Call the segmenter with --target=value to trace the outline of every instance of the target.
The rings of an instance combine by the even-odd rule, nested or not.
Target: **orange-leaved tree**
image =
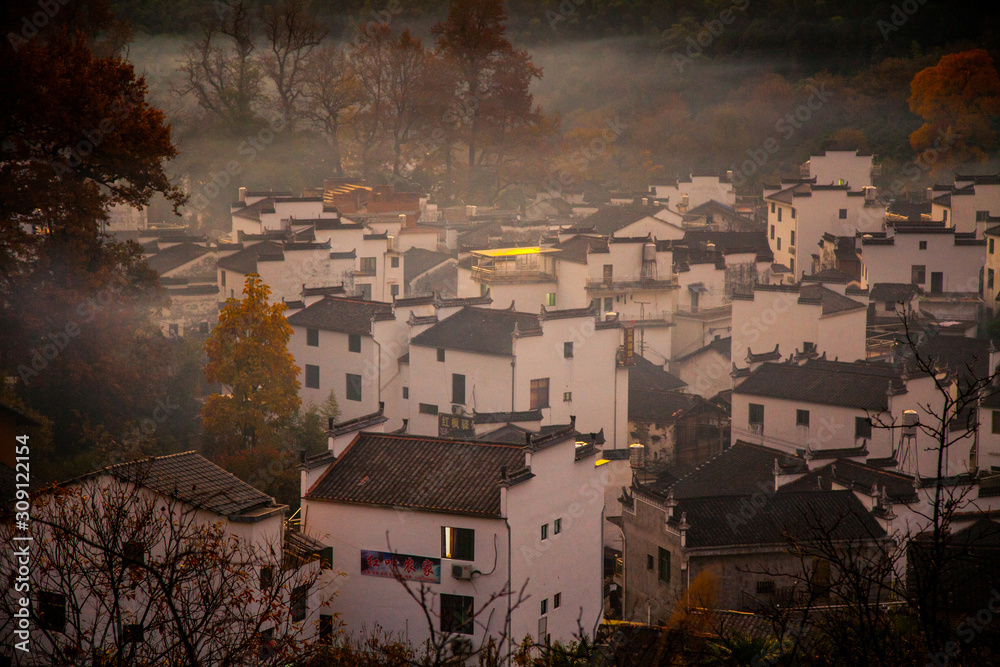
[[[918,151],[932,150],[947,153],[948,159],[937,163],[936,167],[946,163],[956,164],[967,161],[983,161],[996,144],[994,122],[1000,114],[1000,79],[992,59],[985,49],[976,49],[943,56],[937,65],[924,69],[916,74],[911,83],[910,110],[924,118],[924,124],[910,135],[911,146]]]
[[[229,393],[211,394],[202,410],[203,426],[213,448],[225,452],[246,450],[262,444],[274,445],[281,436],[281,431],[293,423],[300,407],[298,369],[286,346],[293,331],[284,316],[285,304],[269,302],[270,290],[257,274],[249,274],[245,282],[242,299],[230,298],[220,312],[219,321],[205,345],[208,362],[204,370],[208,381],[220,383]]]

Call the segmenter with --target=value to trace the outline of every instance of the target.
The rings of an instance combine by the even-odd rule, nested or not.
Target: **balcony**
[[[499,270],[491,266],[473,266],[471,276],[474,281],[491,284],[502,284],[533,283],[556,282],[556,277],[554,273],[540,270]]]
[[[618,292],[648,290],[675,289],[679,286],[673,277],[666,279],[658,279],[638,276],[640,277],[626,277],[619,279],[587,278],[586,287],[587,291],[602,292]]]
[[[473,264],[471,268],[471,279],[484,284],[549,283],[556,282],[556,274],[555,261],[548,253],[558,251],[550,248],[531,247],[527,248],[513,248],[477,251],[473,251]]]

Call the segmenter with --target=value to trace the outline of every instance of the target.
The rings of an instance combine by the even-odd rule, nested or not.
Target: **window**
[[[362,401],[362,380],[361,375],[353,374],[346,374],[346,399],[353,401]]]
[[[604,312],[611,312],[614,310],[613,301],[613,297],[604,297]]]
[[[176,337],[179,333],[179,325],[176,323],[171,323],[168,327],[168,333],[171,335]]]
[[[424,414],[433,415],[437,415],[439,411],[438,406],[424,403],[420,403],[418,407],[419,413]]]
[[[265,566],[261,568],[260,575],[260,586],[261,590],[266,591],[272,587],[274,580],[274,568],[271,566]]]
[[[332,643],[333,635],[333,615],[327,614],[321,614],[319,618],[319,643],[328,645]]]
[[[919,250],[926,250],[927,248],[927,241],[919,241],[918,246]]]
[[[564,402],[571,402],[572,400],[572,392],[564,392],[563,397]]]
[[[274,654],[273,638],[274,636],[274,627],[261,631],[259,634],[258,640],[259,644],[258,654],[260,660],[269,660]]]
[[[808,410],[796,409],[796,426],[800,426],[809,427],[809,418],[810,414]]]
[[[46,591],[42,591],[39,596],[37,612],[39,619],[40,626],[45,629],[57,632],[65,632],[66,618],[66,600],[65,595],[58,593]]]
[[[398,296],[399,294],[399,286],[395,284],[391,284],[393,285],[390,285],[390,295],[393,296]]]
[[[839,219],[847,219],[847,209],[839,209]]]
[[[976,222],[984,222],[988,221],[989,217],[989,211],[976,211]]]
[[[803,353],[812,353],[816,351],[816,347],[814,342],[804,341],[803,344]]]
[[[943,222],[945,222],[945,224],[948,220],[948,210],[944,210],[943,213]]]
[[[773,240],[775,239],[775,226],[771,224],[770,229],[770,239]]]
[[[658,577],[661,582],[665,583],[669,583],[670,579],[670,552],[662,548],[658,548]]]
[[[863,438],[870,439],[872,435],[872,423],[870,419],[866,417],[855,417],[855,438],[858,439]]]
[[[549,378],[530,380],[530,409],[549,408]]]
[[[561,593],[556,593],[553,598],[553,608],[556,609],[560,607],[561,605]]]
[[[548,598],[541,600],[540,609],[540,613],[541,615],[545,615],[547,613],[548,609]]]
[[[1000,410],[991,411],[992,428],[991,430],[993,434],[1000,434]]]
[[[307,346],[315,347],[319,347],[319,330],[314,328],[307,328],[306,333],[307,342]]]
[[[748,421],[751,426],[756,425],[763,426],[764,420],[764,406],[760,404],[749,403],[749,417]]]
[[[408,399],[409,397],[409,388],[405,385],[402,389],[402,395],[403,399]]]
[[[994,269],[987,269],[987,287],[991,290],[994,286]]]
[[[140,624],[125,624],[122,628],[122,638],[124,643],[128,644],[141,643],[144,639],[144,627]]]
[[[445,350],[442,348],[438,348],[437,351],[437,361],[440,362],[444,362],[445,360]]]
[[[398,256],[392,256],[390,262],[391,260],[391,268],[398,268],[400,264]]]
[[[467,596],[461,596],[446,594],[441,594],[440,628],[442,632],[473,635],[474,598]]]
[[[292,589],[290,604],[290,611],[292,622],[300,622],[305,620],[307,612],[308,585],[302,585]]]
[[[305,364],[305,386],[308,388],[319,389],[320,385],[320,366]]]
[[[792,208],[791,211],[791,218],[794,219],[796,218],[796,209]]]
[[[452,374],[452,403],[465,405],[465,381],[466,379],[464,374]]]
[[[988,250],[989,254],[994,254],[994,243],[995,239],[991,238],[988,241]]]
[[[357,353],[361,353],[361,338],[360,334],[349,334],[348,347],[349,352]]]
[[[921,285],[925,283],[926,277],[926,269],[925,265],[911,265],[911,283],[914,284]]]
[[[546,293],[546,305],[552,307],[556,305],[556,293]]]
[[[775,590],[775,582],[771,580],[756,581],[756,590],[757,594],[772,594]]]
[[[561,533],[561,518],[554,519],[553,528],[553,532],[556,536]]]
[[[135,567],[143,565],[145,561],[145,550],[141,542],[130,541],[123,544],[122,552],[123,564],[128,567]]]
[[[772,214],[775,213],[776,206],[774,202],[771,202],[771,212]]]
[[[789,261],[789,267],[790,271],[794,274],[795,270],[795,261],[792,257]]]
[[[613,283],[613,265],[609,264],[605,264],[603,267],[603,281],[608,284]],[[607,305],[607,298],[605,302]]]
[[[779,209],[781,208],[777,209],[777,221],[782,221],[782,213],[783,209]]]
[[[563,350],[564,350],[564,358],[572,358],[574,355],[574,342],[565,342]]]
[[[654,556],[650,554],[647,554],[647,570],[651,570],[650,571],[654,570],[655,564]]]
[[[221,272],[220,270],[220,278],[222,288],[226,287],[226,273],[223,269]]]
[[[776,240],[777,248],[777,250],[781,251],[781,239],[779,236]]]
[[[457,560],[473,561],[475,558],[475,532],[473,529],[450,527],[442,527],[442,557]]]
[[[362,257],[360,260],[360,274],[373,275],[376,273],[376,257]]]
[[[333,546],[327,546],[313,553],[319,558],[321,570],[328,570],[332,569],[333,551]]]
[[[547,539],[548,537],[548,524],[543,524],[541,527],[541,540],[543,541]]]
[[[371,300],[372,288],[372,284],[362,284],[359,286],[360,292],[359,297],[364,300]]]

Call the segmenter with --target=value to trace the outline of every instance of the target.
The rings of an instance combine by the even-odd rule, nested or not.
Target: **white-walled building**
[[[764,186],[764,201],[767,208],[767,232],[776,263],[790,268],[790,282],[796,282],[803,274],[813,270],[814,261],[819,262],[819,245],[824,235],[849,236],[858,231],[865,232],[881,230],[885,213],[885,205],[877,202],[874,187],[852,190],[850,185],[820,185],[815,179],[783,181],[780,185]]]
[[[984,303],[994,314],[1000,309],[1000,303],[998,299],[1000,295],[1000,224],[986,229],[983,234],[987,245],[984,270],[982,295]]]
[[[700,206],[712,200],[722,203],[731,207],[735,205],[735,191],[732,184],[732,172],[727,173],[723,178],[717,173],[693,171],[687,178],[683,178],[672,181],[650,184],[648,188],[649,194],[654,198],[671,202],[675,207],[685,199],[689,209]]]
[[[432,636],[430,622],[449,650],[459,646],[453,640],[467,640],[475,651],[490,637],[500,640],[500,656],[508,655],[524,638],[569,642],[582,629],[591,638],[602,616],[602,514],[605,486],[595,465],[596,451],[592,445],[577,446],[573,426],[531,439],[531,444],[512,445],[399,434],[360,433],[311,488],[303,490],[303,526],[333,546],[333,571],[344,573],[332,582],[337,589],[332,608],[342,613],[349,632],[371,631],[376,625],[417,647]],[[424,599],[426,611],[405,589]]]
[[[981,175],[967,175],[957,174],[953,185],[935,185],[928,193],[931,204],[931,219],[936,220],[943,220],[947,225],[955,227],[958,232],[974,233],[981,238],[985,229],[1000,223],[1000,178],[997,174]]]
[[[542,309],[540,314],[468,306],[449,316],[439,311],[437,322],[412,335],[406,360],[408,378],[409,428],[413,433],[439,434],[442,416],[541,410],[543,425],[568,423],[575,415],[580,432],[604,432],[610,450],[626,446],[628,368],[624,350],[626,332],[617,320],[601,321],[593,309],[555,310]]]
[[[146,262],[152,270],[156,271],[165,290],[170,298],[170,305],[162,311],[160,318],[161,328],[166,335],[183,336],[190,333],[207,334],[218,318],[219,289],[216,280],[218,253],[210,247],[190,242],[184,242],[168,246],[147,257]]]
[[[757,285],[752,293],[735,295],[733,299],[732,364],[739,368],[746,368],[749,357],[777,349],[782,358],[826,355],[826,358],[847,361],[866,359],[866,325],[868,304],[851,298],[819,283],[790,285]]]
[[[826,150],[817,155],[812,155],[808,161],[801,166],[802,178],[813,178],[818,185],[849,185],[856,190],[873,185],[872,178],[879,173],[880,165],[875,164],[873,154],[857,150]]]

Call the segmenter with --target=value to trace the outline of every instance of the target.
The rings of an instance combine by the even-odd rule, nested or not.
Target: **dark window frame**
[[[304,369],[304,384],[306,388],[316,389],[320,389],[320,367],[317,365],[305,364]]]
[[[363,388],[362,375],[347,373],[345,376],[345,399],[347,400],[359,402],[363,401]],[[356,392],[351,390],[356,388]]]
[[[440,597],[440,631],[449,633],[470,635],[474,634],[474,598],[470,596],[455,595],[442,593]]]
[[[441,557],[453,560],[470,561],[475,561],[475,529],[450,526],[441,526]]]
[[[316,328],[306,328],[306,345],[310,347],[319,347],[319,330]]]
[[[546,408],[550,407],[550,378],[539,378],[530,380],[529,387],[529,406],[531,410]]]

